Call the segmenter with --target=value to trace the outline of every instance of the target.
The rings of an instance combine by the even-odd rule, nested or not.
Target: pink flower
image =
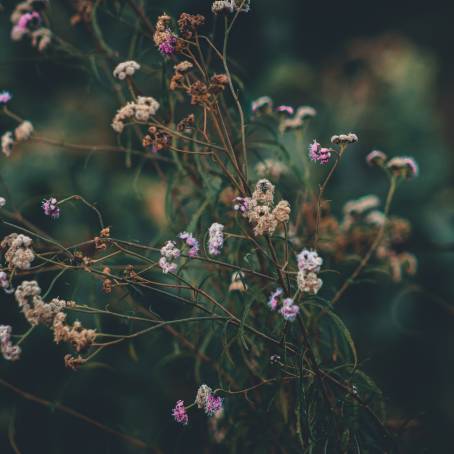
[[[175,421],[184,425],[188,425],[188,416],[186,410],[184,406],[184,401],[182,400],[178,400],[175,407],[172,412],[172,416],[174,417]]]
[[[39,25],[41,21],[41,18],[39,14],[35,11],[33,12],[29,12],[22,15],[19,19],[16,26],[20,29],[25,30],[29,29],[31,27],[35,27]]]
[[[387,158],[387,155],[381,151],[377,150],[373,150],[368,154],[366,158],[366,162],[370,165],[383,165]]]
[[[182,232],[178,235],[180,239],[185,240],[186,243],[190,248],[188,252],[189,257],[193,258],[197,256],[199,252],[200,247],[199,245],[199,241],[195,238],[194,238],[192,234],[187,232]]]
[[[223,403],[223,399],[220,397],[216,396],[210,393],[207,397],[205,404],[205,411],[208,416],[212,416],[219,412],[221,409],[222,411]]]
[[[176,47],[176,44],[177,40],[175,35],[169,30],[168,29],[166,39],[158,46],[159,50],[163,55],[168,56],[173,55],[175,51]]]
[[[331,157],[331,150],[328,148],[323,148],[315,139],[312,144],[309,147],[309,156],[311,160],[315,162],[319,162],[324,165],[328,163]]]
[[[58,207],[58,203],[57,199],[53,198],[49,198],[51,199],[43,200],[42,207],[44,211],[45,215],[49,216],[54,219],[58,219],[60,216],[60,208]]]
[[[287,298],[283,301],[283,305],[280,311],[281,314],[285,320],[290,321],[294,321],[299,313],[300,309],[298,305],[294,304],[294,302],[292,298]]]
[[[294,108],[290,106],[285,105],[281,105],[276,108],[276,111],[280,113],[284,113],[290,116],[293,115],[294,111]]]
[[[234,210],[243,213],[247,212],[249,208],[249,203],[250,199],[249,198],[237,197],[233,200],[235,201]]]
[[[268,302],[268,306],[272,309],[270,310],[275,311],[277,308],[279,303],[279,299],[280,297],[283,293],[283,289],[281,288],[277,288],[271,295],[269,300]]]
[[[209,248],[209,254],[214,255],[220,255],[224,242],[224,233],[223,235],[224,225],[217,223],[213,223],[209,229],[209,240],[208,244]]]
[[[6,104],[12,99],[12,95],[8,92],[6,91],[4,91],[0,93],[0,104]]]

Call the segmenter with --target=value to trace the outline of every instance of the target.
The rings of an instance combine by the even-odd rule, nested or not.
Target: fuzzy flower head
[[[298,305],[294,304],[294,302],[292,298],[286,298],[283,302],[282,308],[280,309],[280,313],[286,321],[294,321],[299,313],[300,309]]]
[[[23,30],[34,30],[38,28],[40,26],[41,22],[41,17],[39,13],[35,11],[31,12],[28,12],[22,15],[16,25],[17,28]]]
[[[212,391],[212,390],[208,385],[204,384],[202,384],[198,389],[195,402],[198,408],[201,409],[205,407],[207,399],[211,395]]]
[[[196,257],[199,253],[200,246],[199,245],[199,241],[190,233],[186,232],[182,232],[177,236],[181,239],[185,241],[186,245],[190,247],[188,254],[190,258]]]
[[[184,425],[188,425],[188,416],[186,410],[184,406],[184,401],[180,400],[178,400],[176,404],[176,405],[172,411],[172,416],[174,417],[175,421]]]
[[[4,92],[0,92],[0,104],[6,104],[12,99],[12,95],[7,91],[2,91]]]
[[[9,361],[17,361],[20,357],[21,349],[18,345],[14,346],[11,341],[11,335],[12,331],[11,326],[7,325],[0,325],[0,346],[1,352],[4,358]]]
[[[276,108],[276,112],[281,113],[289,116],[293,115],[294,111],[294,108],[290,106],[285,105],[281,105]]]
[[[220,255],[224,242],[224,232],[223,234],[224,226],[218,223],[213,223],[209,229],[209,240],[208,244],[209,248],[209,254],[214,255]]]
[[[252,112],[256,114],[259,113],[271,113],[273,108],[273,101],[270,97],[266,96],[262,96],[252,102]]]
[[[312,144],[309,147],[309,156],[312,161],[321,163],[323,165],[327,164],[329,161],[331,157],[331,150],[327,148],[321,147],[321,146],[315,139]]]
[[[42,205],[43,210],[45,215],[49,216],[53,219],[58,219],[60,216],[60,209],[58,205],[58,202],[56,198],[51,198],[43,200]]]
[[[339,144],[344,145],[352,144],[358,142],[359,140],[357,135],[351,132],[347,134],[333,135],[331,138],[331,143],[339,145]]]
[[[297,281],[298,287],[301,292],[316,295],[319,291],[323,284],[323,282],[318,276],[315,272],[310,272],[299,270],[297,277]]]
[[[236,197],[234,200],[235,204],[234,205],[234,210],[239,212],[243,214],[247,212],[249,210],[250,202],[250,198]]]
[[[418,176],[419,172],[419,168],[418,165],[414,159],[410,157],[395,157],[390,160],[387,164],[387,168],[396,176],[401,176],[408,179]]]
[[[117,65],[113,72],[114,77],[118,78],[120,80],[124,80],[125,78],[129,76],[130,77],[134,75],[136,71],[140,70],[141,66],[136,62],[131,60],[132,61],[126,61],[121,63]]]
[[[159,44],[158,48],[162,55],[166,56],[170,56],[174,54],[176,49],[177,38],[169,29],[167,32],[167,37]]]
[[[176,247],[176,243],[173,241],[167,241],[165,245],[161,248],[160,253],[161,253],[161,257],[159,261],[159,265],[163,272],[165,274],[176,271],[177,267],[175,260],[181,255],[181,251]]]
[[[366,162],[371,166],[377,166],[382,167],[387,159],[387,155],[381,151],[377,150],[372,150],[366,157]]]
[[[279,304],[280,297],[281,297],[283,293],[283,289],[281,288],[277,288],[271,295],[269,299],[268,303],[267,303],[271,310],[274,311],[276,310]]]
[[[205,413],[209,416],[213,416],[223,409],[223,399],[210,393],[207,398],[205,404]]]
[[[320,257],[316,251],[312,251],[307,249],[303,249],[297,257],[298,267],[299,271],[305,271],[318,273],[324,260]]]

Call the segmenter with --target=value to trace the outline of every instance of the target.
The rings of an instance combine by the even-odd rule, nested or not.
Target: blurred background
[[[452,12],[447,4],[391,2],[318,2],[253,0],[251,13],[242,15],[233,35],[230,50],[236,72],[246,86],[245,100],[268,94],[279,104],[312,105],[320,113],[311,124],[307,140],[317,137],[327,142],[332,134],[353,131],[361,141],[336,174],[327,194],[339,214],[344,201],[369,193],[385,198],[386,184],[379,173],[367,167],[364,158],[374,148],[392,155],[412,155],[420,163],[420,177],[400,187],[392,211],[412,221],[412,236],[405,248],[418,256],[418,275],[395,285],[387,278],[351,289],[338,308],[350,328],[365,369],[383,390],[388,406],[388,420],[409,421],[403,437],[402,453],[454,453],[454,236],[454,60],[452,56]],[[194,389],[192,368],[185,372],[189,358],[166,333],[156,334],[152,343],[140,340],[102,355],[97,363],[75,373],[63,367],[64,347],[53,344],[50,333],[44,329],[33,333],[25,344],[22,361],[12,364],[0,361],[0,376],[24,389],[54,402],[62,402],[110,426],[153,443],[164,452],[204,452],[204,425],[195,423],[192,431],[181,431],[168,416],[177,392],[169,392],[169,383],[179,389]],[[164,193],[152,164],[137,157],[102,153],[81,153],[35,143],[20,146],[9,160],[0,156],[0,171],[18,207],[37,225],[59,238],[85,239],[97,233],[96,217],[79,204],[65,207],[66,214],[56,225],[42,215],[39,204],[42,197],[79,194],[98,204],[116,237],[147,242],[168,226],[163,207]],[[70,57],[51,48],[41,55],[26,42],[11,43],[9,15],[17,2],[4,0],[0,20],[0,89],[12,92],[11,110],[32,122],[42,135],[65,141],[92,144],[116,144],[116,137],[109,125],[118,104],[102,71],[104,59],[93,53],[94,47],[83,26],[70,27],[69,21],[74,12],[71,1],[55,0],[51,2],[52,31],[81,50],[87,58]],[[0,452],[10,452],[12,432],[23,453],[120,453],[139,452],[88,424],[26,400],[0,386]],[[142,2],[151,21],[164,10],[173,16],[185,11],[210,16],[208,0],[155,0]],[[59,282],[60,296],[101,307],[110,301],[92,282]],[[99,19],[107,44],[127,57],[130,31],[99,10]],[[9,297],[0,293],[0,322],[26,330],[26,324]],[[162,59],[151,45],[134,58],[158,69]],[[140,74],[137,83],[152,96],[159,96],[160,85]],[[0,116],[0,133],[12,128],[15,122]],[[0,226],[1,237],[12,230]],[[124,2],[103,2],[112,8]],[[145,298],[144,306],[154,304]]]

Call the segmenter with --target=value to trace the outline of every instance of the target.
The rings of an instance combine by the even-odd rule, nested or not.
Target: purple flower
[[[290,106],[285,105],[281,105],[276,108],[276,111],[280,113],[284,113],[290,116],[293,115],[294,111],[294,108]]]
[[[4,91],[0,93],[0,104],[6,104],[12,99],[12,95],[7,91]]]
[[[328,148],[323,148],[315,139],[312,144],[309,147],[309,156],[311,160],[315,162],[319,162],[324,165],[328,163],[331,157],[331,150]]]
[[[188,416],[186,410],[184,406],[184,401],[182,400],[178,400],[175,407],[172,412],[172,416],[174,417],[175,421],[184,425],[188,425]]]
[[[269,301],[268,300],[268,305],[274,312],[277,308],[279,303],[279,298],[283,293],[283,289],[281,288],[277,288],[271,295]]]
[[[173,55],[175,51],[176,47],[177,38],[176,37],[170,30],[168,30],[166,39],[158,46],[159,50],[163,55],[168,56]]]
[[[60,209],[58,206],[58,202],[56,198],[49,198],[51,199],[47,199],[43,200],[42,207],[46,216],[49,216],[54,219],[58,219],[60,216]]]
[[[178,237],[186,242],[186,243],[190,248],[188,252],[189,257],[193,258],[197,256],[199,252],[200,247],[199,245],[199,241],[195,238],[194,238],[192,234],[187,232],[182,232],[177,236],[180,236]]]
[[[280,313],[286,321],[294,321],[299,313],[300,309],[298,305],[294,304],[294,302],[292,298],[287,298],[283,301],[283,305],[280,311]]]
[[[212,416],[219,412],[221,409],[222,411],[223,403],[223,399],[220,397],[216,396],[210,393],[207,397],[205,404],[205,411],[208,416]]]
[[[249,208],[249,198],[237,197],[233,200],[236,202],[234,206],[234,210],[243,213],[247,212]]]

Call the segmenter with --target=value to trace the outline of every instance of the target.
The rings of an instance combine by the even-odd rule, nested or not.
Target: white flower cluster
[[[126,61],[121,63],[117,65],[113,72],[114,77],[118,78],[120,80],[124,80],[126,77],[134,75],[136,71],[140,70],[141,66],[136,62],[131,60],[132,61]]]
[[[170,240],[160,249],[161,257],[159,261],[159,265],[161,268],[164,274],[169,274],[167,273],[176,271],[177,267],[175,260],[181,255],[181,251],[177,248],[175,242]]]
[[[209,254],[214,255],[220,255],[224,242],[224,233],[223,235],[224,225],[217,223],[213,223],[209,229]]]
[[[250,12],[250,0],[219,0],[213,2],[211,10],[212,9],[213,14],[232,13],[235,11],[246,12]]]
[[[323,260],[316,251],[311,251],[307,249],[303,249],[297,257],[298,267],[299,271],[297,277],[297,281],[299,290],[305,293],[313,294],[313,295],[317,294],[324,282],[318,277]]]
[[[144,123],[148,121],[150,117],[155,115],[161,105],[152,97],[145,97],[139,96],[135,102],[129,102],[124,106],[118,110],[112,122],[112,127],[117,133],[121,133],[124,129],[126,121],[132,119]]]
[[[8,131],[3,134],[1,138],[1,145],[2,151],[8,158],[11,154],[14,146],[16,142],[23,142],[29,140],[34,130],[32,123],[28,121],[24,121],[15,129],[14,134],[14,138],[12,131]]]
[[[65,307],[72,307],[76,304],[72,301],[67,301],[56,298],[52,299],[51,302],[47,303],[41,298],[41,289],[36,281],[23,281],[20,286],[16,289],[15,296],[17,302],[29,323],[33,326],[41,324],[52,326],[55,318],[58,313],[62,312]]]
[[[15,361],[19,359],[21,353],[21,349],[18,345],[14,346],[12,345],[11,338],[12,328],[8,325],[0,325],[0,346],[3,357],[7,360],[11,361]]]
[[[35,257],[32,247],[32,239],[24,235],[13,233],[4,238],[0,245],[2,249],[8,248],[4,256],[7,263],[10,269],[17,268],[22,270],[26,270],[30,268],[31,264]]]

